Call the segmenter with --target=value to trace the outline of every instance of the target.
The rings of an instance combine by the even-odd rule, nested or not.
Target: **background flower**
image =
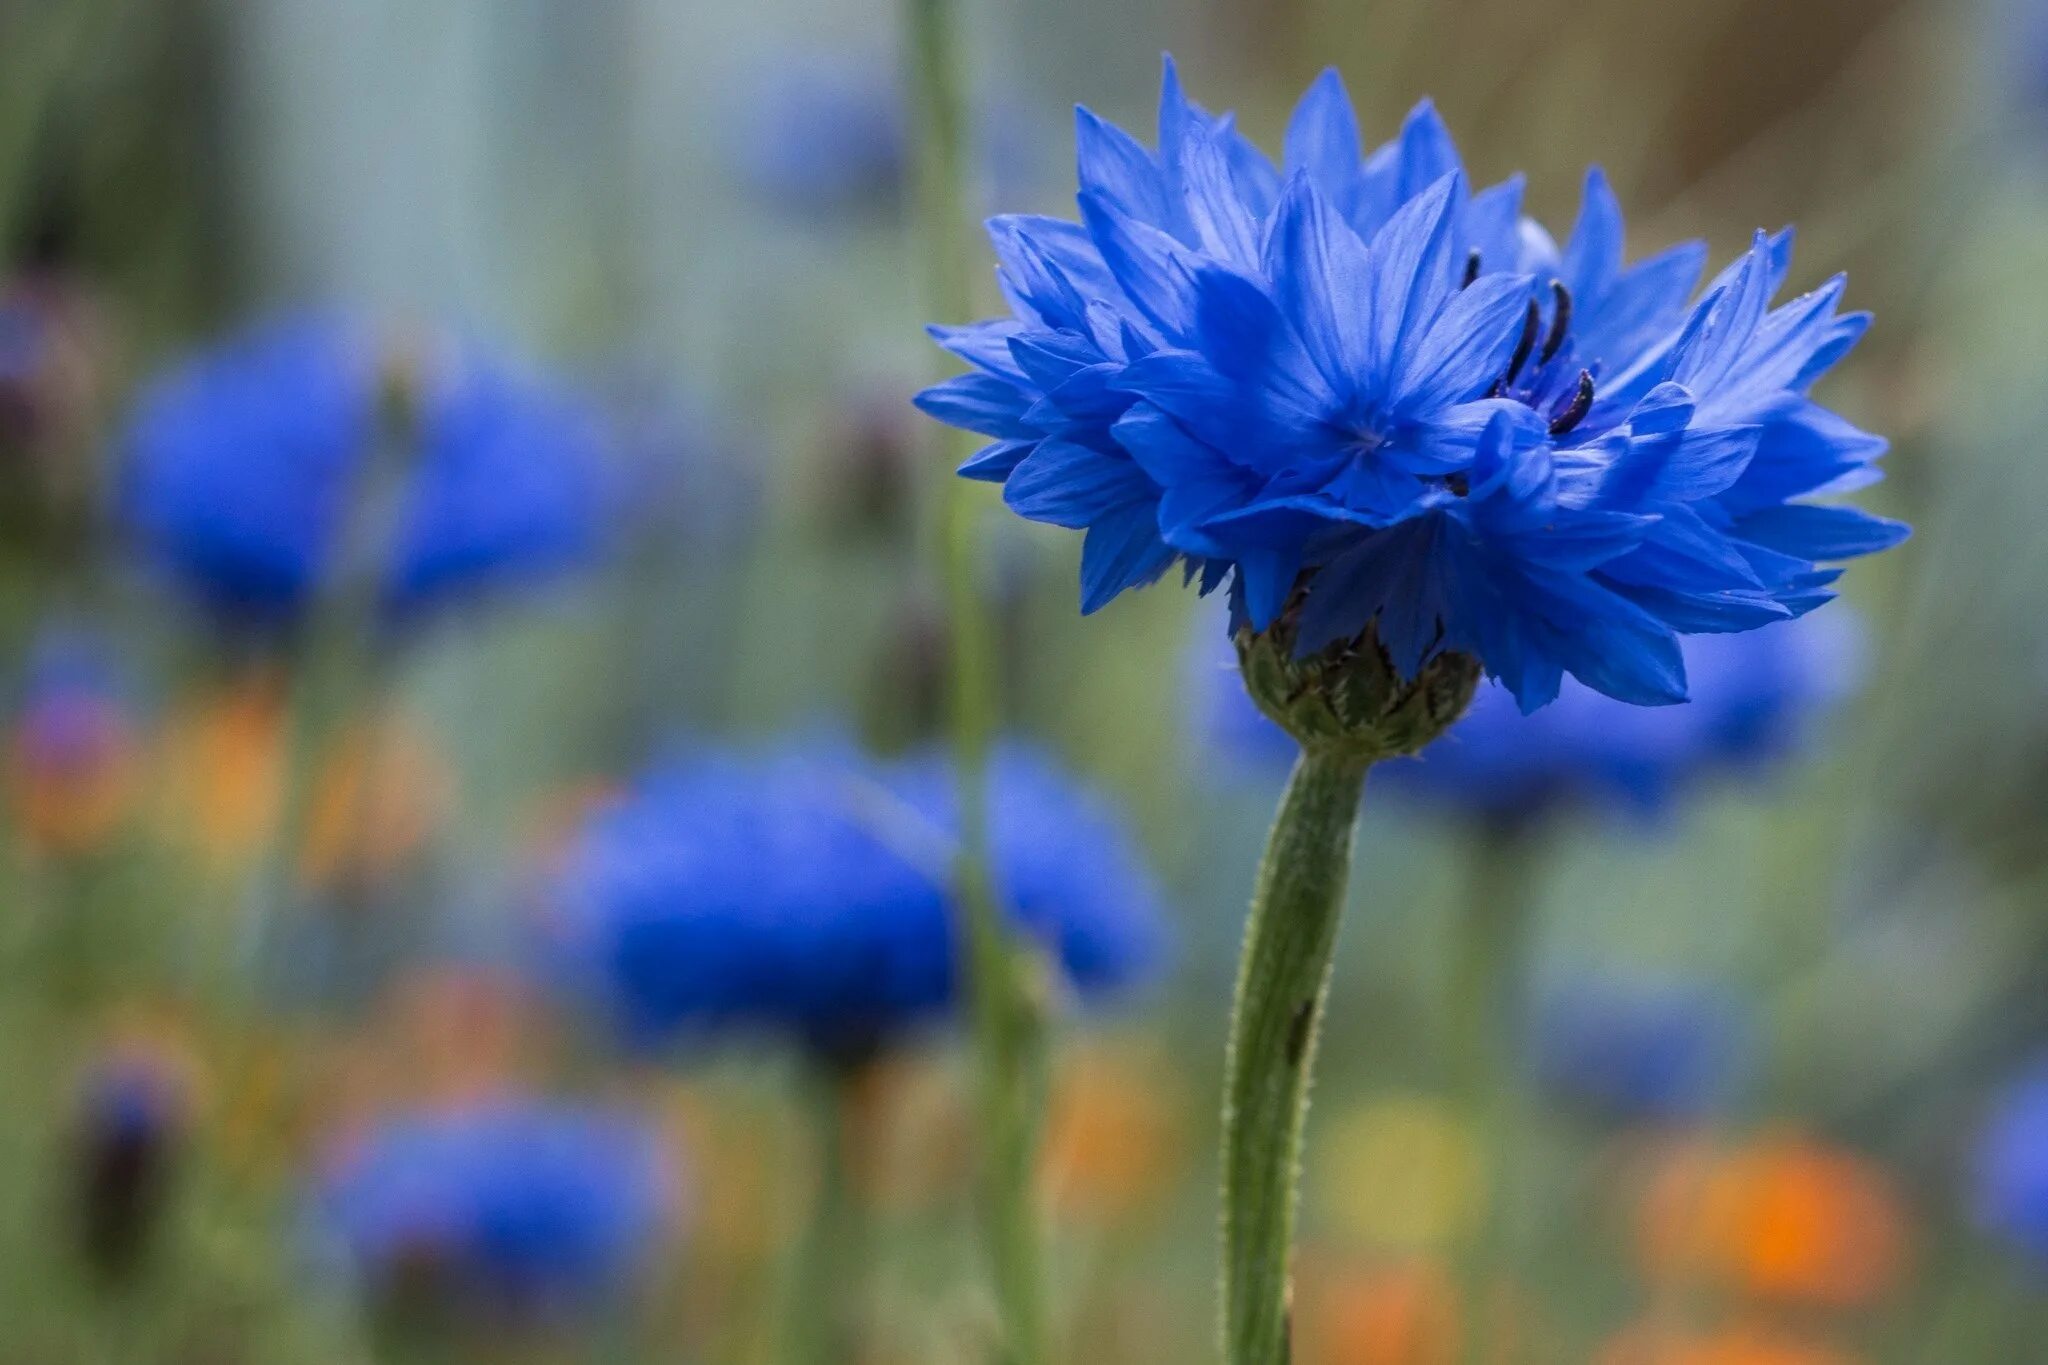
[[[320,1178],[317,1200],[323,1224],[373,1296],[428,1294],[464,1311],[516,1316],[591,1308],[624,1291],[651,1251],[677,1200],[676,1175],[650,1132],[622,1115],[526,1100],[504,1100],[398,1115],[365,1133],[348,1137]]]
[[[792,1035],[829,1056],[862,1055],[948,1012],[955,1002],[958,943],[948,883],[954,818],[950,766],[931,752],[880,764],[830,744],[758,756],[711,754],[655,766],[626,800],[597,812],[566,856],[560,883],[559,944],[589,973],[631,1034],[646,1040],[685,1030],[724,1029]],[[1014,745],[999,752],[989,776],[997,896],[1023,930],[1045,948],[1060,980],[1085,998],[1139,983],[1161,964],[1165,938],[1159,895],[1109,806],[1081,791],[1040,753]]]
[[[474,348],[434,348],[415,358],[380,354],[372,333],[331,316],[302,316],[269,321],[184,361],[144,391],[128,428],[119,510],[146,553],[195,599],[233,619],[273,624],[290,619],[339,572],[374,572],[385,607],[401,614],[468,592],[534,580],[587,558],[599,541],[601,435],[594,413],[547,385]],[[338,558],[367,548],[345,543],[368,527],[377,565],[337,567]]]

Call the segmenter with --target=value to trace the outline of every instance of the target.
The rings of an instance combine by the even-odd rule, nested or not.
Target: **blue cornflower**
[[[1545,816],[1579,808],[1651,817],[1664,813],[1687,788],[1717,773],[1761,773],[1802,750],[1817,722],[1860,682],[1862,649],[1853,616],[1783,623],[1743,634],[1688,637],[1683,648],[1692,695],[1682,705],[1654,708],[1634,707],[1567,680],[1555,704],[1525,715],[1503,685],[1484,684],[1461,720],[1421,756],[1388,762],[1377,777],[1390,793],[1497,827],[1518,828]],[[1204,649],[1198,681],[1198,725],[1219,756],[1250,766],[1284,771],[1296,748],[1279,726],[1259,711],[1214,649]]]
[[[232,619],[278,624],[294,618],[338,571],[350,522],[365,499],[393,499],[376,569],[387,611],[400,616],[463,594],[544,576],[583,560],[595,550],[600,530],[603,437],[592,411],[546,384],[470,347],[447,347],[432,352],[417,371],[385,377],[372,335],[334,316],[302,316],[271,321],[182,362],[143,391],[127,429],[119,512],[149,556],[194,598]],[[405,392],[408,414],[392,423],[384,412],[393,389]],[[383,441],[400,447],[387,461],[375,453]]]
[[[1553,982],[1538,996],[1529,1041],[1529,1060],[1537,1082],[1554,1095],[1587,1104],[1624,1118],[1687,1119],[1704,1115],[1729,1099],[1748,1059],[1747,1021],[1735,997],[1705,981],[1647,974],[1627,976],[1583,972]]]
[[[622,1288],[653,1253],[677,1200],[674,1173],[654,1132],[623,1114],[510,1098],[470,1107],[425,1110],[396,1116],[343,1144],[318,1181],[315,1216],[373,1298],[430,1292],[445,1306],[491,1314],[546,1314],[594,1306]]]
[[[826,1056],[858,1058],[945,1014],[955,1002],[958,947],[948,886],[954,816],[950,768],[932,752],[883,763],[841,749],[814,746],[761,756],[705,755],[656,767],[624,802],[596,816],[573,845],[562,882],[562,946],[584,968],[632,1038],[649,1043],[682,1031],[730,1030],[791,1035]],[[990,772],[990,825],[998,893],[1021,929],[1045,948],[1067,983],[1087,998],[1132,985],[1159,966],[1164,945],[1158,894],[1110,808],[1082,791],[1036,751],[1012,744],[998,751]]]
[[[1626,265],[1621,211],[1602,173],[1590,172],[1577,225],[1562,247],[1519,212],[1520,180],[1472,193],[1442,120],[1424,102],[1394,141],[1366,156],[1340,79],[1328,72],[1297,107],[1278,168],[1233,127],[1186,100],[1168,63],[1156,153],[1083,109],[1078,118],[1081,222],[1008,215],[989,224],[1012,317],[933,332],[974,369],[919,396],[928,414],[994,438],[961,472],[1004,483],[1007,503],[1024,517],[1083,530],[1082,609],[1089,612],[1177,564],[1207,592],[1230,580],[1234,625],[1263,633],[1283,619],[1299,656],[1375,632],[1390,665],[1408,679],[1440,655],[1473,657],[1529,711],[1557,697],[1564,673],[1625,702],[1670,703],[1687,696],[1679,633],[1745,631],[1827,601],[1835,561],[1895,544],[1906,528],[1852,509],[1805,500],[1871,482],[1885,444],[1807,397],[1809,389],[1865,332],[1868,315],[1838,313],[1841,279],[1775,310],[1769,304],[1788,272],[1791,234],[1759,235],[1751,249],[1694,297],[1705,249],[1693,243]]]
[[[1978,1144],[1975,1162],[1973,1212],[1978,1225],[2008,1240],[2036,1258],[2048,1263],[2048,1058],[2035,1062],[1998,1096]]]

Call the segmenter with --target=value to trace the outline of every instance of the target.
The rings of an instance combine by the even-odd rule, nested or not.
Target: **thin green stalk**
[[[385,401],[380,435],[354,485],[334,547],[335,554],[311,603],[293,656],[286,732],[282,740],[283,790],[267,843],[250,884],[237,959],[244,991],[258,990],[278,920],[290,910],[323,763],[348,712],[375,684],[379,665],[378,616],[401,511],[401,495],[416,433],[411,402],[403,384],[394,381]]]
[[[1464,903],[1455,922],[1447,993],[1449,1058],[1457,1099],[1486,1171],[1485,1202],[1465,1239],[1459,1259],[1466,1323],[1464,1358],[1469,1361],[1493,1360],[1496,1283],[1510,1248],[1510,1208],[1516,1192],[1510,1169],[1512,1138],[1517,1129],[1520,1094],[1511,1048],[1520,1011],[1531,899],[1529,834],[1514,827],[1489,828],[1473,843]]]
[[[808,1067],[804,1080],[817,1150],[817,1168],[811,1204],[797,1253],[787,1314],[787,1365],[839,1365],[857,1359],[858,1289],[866,1254],[865,1233],[851,1176],[855,1146],[852,1133],[859,1069],[823,1060]]]
[[[1296,763],[1263,855],[1246,931],[1227,1053],[1222,1129],[1223,1333],[1226,1365],[1285,1365],[1290,1358],[1291,1252],[1303,1127],[1317,1042],[1347,880],[1359,803],[1370,761],[1348,752],[1305,747]]]
[[[958,443],[952,436],[935,435],[947,481],[939,506],[939,551],[950,635],[949,729],[959,781],[960,843],[954,869],[977,1060],[985,1213],[1006,1365],[1042,1365],[1048,1358],[1049,1311],[1042,1222],[1035,1191],[1044,1081],[1044,1029],[1028,958],[1014,941],[1000,912],[991,877],[987,830],[986,771],[996,712],[991,636],[980,596],[975,541],[979,504],[974,486],[950,476]],[[967,123],[956,5],[952,0],[905,0],[904,17],[918,136],[918,201],[929,315],[950,322],[966,321],[972,308],[966,249],[968,206]]]

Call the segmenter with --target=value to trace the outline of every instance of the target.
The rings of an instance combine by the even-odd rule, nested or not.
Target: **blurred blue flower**
[[[336,570],[347,523],[362,501],[387,491],[395,500],[379,575],[386,609],[401,616],[464,594],[542,577],[585,560],[596,548],[601,530],[603,437],[595,414],[576,400],[474,348],[450,346],[430,352],[416,371],[387,377],[372,334],[336,317],[299,316],[271,321],[179,363],[145,389],[128,424],[119,513],[151,558],[196,599],[233,619],[277,624],[300,612]],[[388,490],[370,488],[375,450],[384,440],[399,440]],[[383,433],[385,402],[394,387],[408,393],[407,430]]]
[[[546,1314],[595,1306],[624,1287],[655,1249],[677,1199],[675,1176],[653,1131],[621,1114],[527,1100],[504,1099],[476,1106],[418,1111],[393,1118],[345,1144],[318,1182],[316,1211],[320,1224],[372,1296],[430,1294],[447,1306],[493,1314]]]
[[[1681,1120],[1702,1117],[1729,1100],[1748,1060],[1749,1039],[1746,1016],[1735,997],[1707,982],[1677,977],[1583,972],[1553,982],[1537,997],[1528,1058],[1537,1083],[1554,1095],[1596,1107],[1626,1119]]]
[[[2048,1262],[2048,1058],[2035,1061],[1999,1095],[1980,1138],[1976,1154],[1973,1211],[1979,1226],[2014,1243],[2031,1255]]]
[[[951,768],[934,752],[882,763],[830,745],[811,745],[756,758],[713,753],[655,767],[623,803],[597,815],[576,840],[563,875],[559,949],[583,969],[631,1037],[646,1044],[682,1031],[727,1029],[792,1035],[825,1056],[856,1058],[944,1015],[954,1003],[958,948],[948,883],[955,821]],[[1065,981],[1086,998],[1137,984],[1161,965],[1165,944],[1158,894],[1113,812],[1028,748],[1011,744],[997,752],[990,775],[991,829],[998,893],[1020,927],[1048,950]]]
[[[1885,444],[1808,398],[1807,390],[1861,338],[1868,315],[1836,313],[1842,279],[1773,311],[1789,265],[1791,234],[1765,235],[1693,300],[1705,248],[1693,242],[1625,267],[1622,213],[1603,175],[1589,173],[1578,224],[1563,248],[1519,212],[1521,180],[1470,193],[1447,129],[1425,102],[1394,141],[1365,156],[1347,96],[1333,71],[1297,107],[1278,170],[1233,127],[1186,100],[1168,63],[1156,154],[1083,109],[1078,116],[1081,224],[1022,215],[989,224],[1012,317],[932,332],[974,369],[919,396],[929,415],[994,438],[961,473],[1004,483],[1006,502],[1023,517],[1082,530],[1082,609],[1089,612],[1178,564],[1208,592],[1230,579],[1234,625],[1264,630],[1291,606],[1301,652],[1357,637],[1370,627],[1404,676],[1445,650],[1475,655],[1526,711],[1556,698],[1564,673],[1625,702],[1671,703],[1688,695],[1678,633],[1745,631],[1819,606],[1838,572],[1823,564],[1895,544],[1906,528],[1848,508],[1794,501],[1872,482]]]
[[[789,57],[756,84],[734,137],[734,168],[753,196],[784,212],[822,217],[855,212],[882,214],[897,212],[909,191],[912,151],[905,90],[886,67],[838,59]],[[979,163],[992,183],[988,188],[996,203],[1011,204],[1028,197],[1038,162],[1025,120],[1006,111],[977,120]]]
[[[1717,772],[1760,773],[1798,753],[1825,712],[1856,688],[1862,672],[1860,632],[1849,615],[1785,623],[1745,634],[1691,636],[1683,645],[1692,694],[1685,704],[1647,709],[1622,703],[1577,683],[1565,682],[1556,703],[1526,716],[1501,684],[1483,684],[1464,717],[1422,755],[1381,764],[1375,780],[1402,798],[1499,826],[1519,826],[1545,815],[1579,807],[1644,816],[1661,815],[1692,783]],[[1207,735],[1222,757],[1277,768],[1292,761],[1297,746],[1255,707],[1223,660],[1224,651],[1208,650],[1202,682]]]

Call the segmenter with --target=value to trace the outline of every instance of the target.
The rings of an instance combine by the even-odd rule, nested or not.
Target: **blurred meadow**
[[[397,1362],[979,1362],[997,1360],[944,866],[954,813],[942,755],[950,628],[936,542],[958,452],[908,400],[951,364],[930,346],[900,14],[888,0],[16,0],[0,5],[0,1151],[0,1362],[213,1365]],[[1294,1308],[1295,1365],[1837,1365],[2048,1360],[2048,372],[2048,7],[2035,0],[1574,0],[1011,0],[963,7],[975,181],[989,208],[1073,216],[1075,102],[1149,139],[1163,51],[1196,97],[1272,149],[1317,71],[1341,68],[1371,146],[1432,97],[1481,184],[1524,170],[1531,213],[1568,227],[1591,163],[1631,206],[1630,254],[1703,237],[1718,271],[1761,227],[1798,226],[1793,293],[1841,271],[1875,327],[1822,392],[1892,450],[1864,505],[1916,528],[1770,655],[1694,663],[1742,693],[1694,735],[1646,734],[1561,704],[1539,751],[1489,769],[1479,740],[1373,777],[1308,1130]],[[1043,954],[1052,1033],[1034,1199],[1047,1218],[1054,1361],[1173,1365],[1214,1359],[1218,1067],[1247,895],[1288,748],[1240,694],[1220,609],[1170,580],[1081,616],[1075,537],[1010,516],[977,485],[976,560],[1004,734],[989,797],[999,879]],[[1508,1036],[1476,1032],[1461,1003],[1487,924],[1514,922]],[[1472,1057],[1497,1051],[1507,1082],[1473,1103]],[[679,885],[713,888],[699,920],[663,918]],[[978,235],[975,316],[1000,306]]]

